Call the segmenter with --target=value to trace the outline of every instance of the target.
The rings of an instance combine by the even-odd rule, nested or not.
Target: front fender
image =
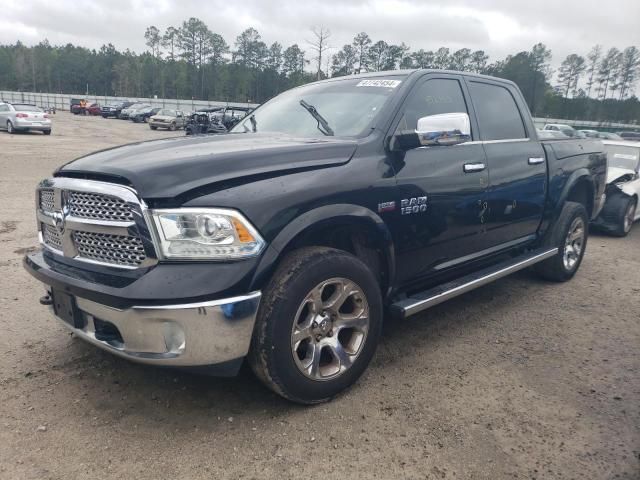
[[[383,249],[387,269],[389,276],[389,285],[393,285],[396,266],[392,236],[385,222],[374,212],[362,206],[350,204],[336,204],[319,207],[308,211],[297,217],[284,227],[275,237],[263,255],[256,270],[251,287],[261,289],[269,279],[287,248],[299,235],[312,228],[329,228],[333,225],[349,223],[361,225],[365,228],[373,228]]]

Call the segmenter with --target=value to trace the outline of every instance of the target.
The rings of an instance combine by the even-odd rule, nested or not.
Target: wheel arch
[[[592,177],[587,169],[579,169],[572,174],[567,181],[557,206],[561,207],[565,202],[570,201],[582,204],[586,208],[589,218],[592,219],[595,207],[595,195],[596,189]]]
[[[393,283],[395,272],[395,259],[393,243],[390,231],[382,219],[374,212],[364,207],[350,204],[339,204],[319,207],[299,216],[283,228],[273,240],[259,263],[251,283],[251,288],[256,289],[263,288],[284,256],[295,249],[307,246],[328,246],[349,252],[362,260],[368,265],[379,280],[381,291],[384,297]]]

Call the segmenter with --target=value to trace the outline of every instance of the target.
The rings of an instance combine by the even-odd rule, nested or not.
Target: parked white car
[[[0,102],[0,129],[4,129],[11,134],[22,131],[40,131],[47,135],[51,134],[52,124],[48,114],[42,109],[34,105],[26,104],[15,104]]]
[[[613,235],[622,237],[627,235],[630,231],[634,222],[640,218],[640,209],[637,208],[640,195],[640,142],[603,140],[608,160],[606,198],[604,207],[594,223],[595,226]]]
[[[545,124],[542,130],[549,131],[555,131],[560,132],[569,137],[575,137],[579,136],[578,131],[569,125],[565,124]]]

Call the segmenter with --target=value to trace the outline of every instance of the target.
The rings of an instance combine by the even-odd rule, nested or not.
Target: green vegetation
[[[434,51],[412,50],[404,44],[394,45],[381,40],[373,41],[365,32],[357,33],[352,43],[332,52],[327,42],[331,32],[323,27],[312,28],[313,40],[304,42],[312,58],[297,44],[285,47],[277,42],[267,46],[255,28],[248,28],[237,37],[231,47],[221,35],[211,31],[205,23],[196,18],[190,18],[177,27],[169,27],[163,32],[154,26],[149,26],[143,36],[149,49],[140,55],[128,50],[118,51],[112,44],[104,45],[98,50],[71,45],[53,46],[46,40],[31,48],[21,43],[0,46],[0,89],[58,93],[78,93],[87,91],[91,94],[127,97],[151,97],[249,102],[260,103],[286,89],[321,78],[371,71],[391,70],[399,68],[435,68],[477,72],[510,79],[520,87],[533,114],[537,116],[603,121],[637,122],[640,117],[640,101],[633,93],[640,71],[640,50],[632,46],[621,51],[614,47],[606,51],[598,44],[585,56],[570,54],[561,64],[554,84],[551,67],[551,51],[542,43],[489,64],[489,56],[483,51],[464,48],[451,52],[446,46]]]

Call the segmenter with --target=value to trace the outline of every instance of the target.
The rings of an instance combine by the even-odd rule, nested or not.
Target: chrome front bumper
[[[158,306],[136,306],[122,310],[106,306],[77,296],[76,303],[82,317],[83,328],[76,328],[60,319],[60,322],[81,338],[116,355],[139,363],[186,367],[207,366],[242,359],[248,352],[261,295],[259,291],[248,295],[200,303]]]

